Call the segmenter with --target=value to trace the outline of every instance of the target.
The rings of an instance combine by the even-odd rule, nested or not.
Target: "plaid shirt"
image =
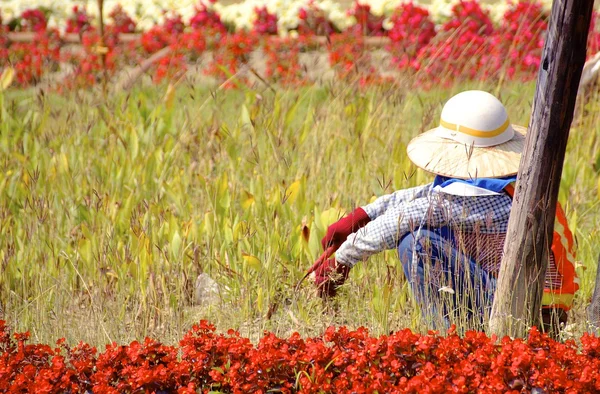
[[[398,191],[381,197],[363,208],[372,220],[366,226],[349,236],[336,253],[336,260],[343,265],[354,266],[357,262],[365,260],[372,255],[388,249],[395,249],[402,238],[407,234],[415,231],[422,226],[437,228],[447,226],[464,233],[481,234],[506,234],[512,199],[506,194],[472,197],[456,196],[438,192],[432,189],[432,183],[424,186]]]
[[[432,183],[424,186],[399,191],[381,197],[363,208],[372,220],[367,225],[348,237],[336,253],[336,259],[339,263],[352,266],[372,255],[387,249],[395,249],[400,241],[405,235],[416,231],[422,226],[437,228],[447,226],[453,229],[463,252],[473,259],[488,273],[497,276],[499,272],[510,212],[512,205],[512,198],[507,194],[471,197],[450,195],[432,189]],[[560,287],[563,279],[551,253],[545,280],[545,287],[551,289]]]

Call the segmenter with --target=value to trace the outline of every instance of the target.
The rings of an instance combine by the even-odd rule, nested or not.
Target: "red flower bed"
[[[306,36],[302,36],[297,39],[266,39],[262,48],[265,54],[266,62],[265,77],[276,83],[291,86],[301,86],[308,82],[304,75],[304,69],[300,61],[300,53],[302,46],[310,45],[310,37]]]
[[[257,41],[257,37],[250,32],[241,31],[233,34],[224,35],[222,40],[215,44],[213,55],[213,59],[206,73],[215,77],[222,82],[227,82],[226,87],[233,87],[238,86],[237,81],[244,79],[236,75],[241,67],[248,62],[250,54],[256,49]]]
[[[458,2],[452,9],[452,18],[442,26],[441,31],[424,47],[417,54],[418,62],[413,64],[419,72],[418,77],[420,82],[426,86],[438,85],[449,86],[454,80],[486,78],[488,69],[496,70],[491,65],[483,60],[488,51],[490,46],[494,46],[492,41],[495,36],[494,28],[489,16],[475,0]],[[493,61],[504,62],[505,58],[494,58]]]
[[[60,52],[59,37],[58,31],[51,29],[45,30],[35,31],[35,41],[28,43],[15,43],[11,45],[6,52],[6,57],[5,61],[13,66],[16,72],[16,79],[19,84],[24,85],[39,82],[47,71],[57,69],[58,65],[61,60]]]
[[[454,5],[451,17],[441,26],[435,26],[426,8],[409,2],[400,4],[386,23],[384,17],[373,15],[369,6],[356,3],[348,12],[356,18],[356,24],[344,31],[339,30],[313,0],[298,11],[299,23],[292,38],[272,37],[278,33],[278,17],[263,6],[254,8],[256,19],[251,29],[234,32],[231,26],[226,26],[211,4],[200,3],[189,22],[176,14],[167,16],[162,24],[154,26],[142,33],[140,39],[126,44],[119,41],[119,34],[136,32],[136,22],[119,6],[112,10],[104,30],[105,36],[101,38],[92,18],[87,15],[84,8],[75,6],[66,22],[65,32],[80,35],[84,50],[74,54],[61,52],[62,37],[58,30],[48,28],[46,14],[40,10],[27,10],[20,16],[9,21],[0,20],[0,71],[7,66],[15,67],[18,85],[25,86],[39,83],[46,73],[58,70],[62,63],[69,62],[75,69],[67,79],[59,84],[61,88],[78,88],[90,86],[113,75],[125,65],[136,65],[163,48],[170,47],[169,55],[156,61],[152,69],[155,82],[178,77],[207,50],[213,56],[205,72],[222,82],[229,80],[226,86],[235,86],[246,77],[237,74],[249,60],[253,51],[260,50],[265,54],[265,67],[260,78],[283,85],[297,86],[312,83],[299,59],[303,51],[315,50],[328,51],[330,64],[338,78],[346,82],[358,82],[361,87],[391,83],[390,77],[382,78],[382,74],[401,74],[410,78],[421,88],[450,85],[466,80],[532,80],[537,76],[549,17],[539,2],[524,0],[514,2],[496,26],[476,0],[462,0]],[[380,36],[388,41],[383,46],[390,55],[390,61],[376,63],[367,36]],[[600,50],[600,34],[596,29],[598,16],[594,14],[588,42],[590,56]],[[37,37],[31,42],[10,42],[4,33],[10,30],[35,33]],[[316,36],[327,36],[318,46]]]
[[[506,12],[503,23],[491,48],[489,59],[506,59],[505,63],[509,65],[506,71],[510,78],[518,76],[522,79],[526,79],[536,75],[540,64],[544,42],[544,34],[547,29],[549,15],[545,15],[540,4],[520,2]],[[491,66],[500,66],[500,61],[496,60]],[[483,61],[488,60],[484,57]]]
[[[365,50],[364,42],[364,38],[361,33],[360,28],[355,28],[340,34],[332,36],[330,42],[328,43],[329,63],[340,79],[350,81],[359,77],[364,73],[368,74],[374,72],[373,68],[370,64],[370,57],[369,52]]]
[[[83,342],[71,348],[60,339],[55,347],[39,344],[28,344],[29,334],[11,334],[4,321],[0,321],[0,392],[79,393],[90,391],[97,393],[169,392],[190,393],[215,391],[229,393],[255,392],[344,393],[348,392],[425,393],[510,393],[529,392],[535,388],[541,392],[564,393],[596,392],[600,391],[600,339],[586,334],[581,339],[581,350],[574,341],[559,344],[533,328],[527,341],[505,338],[499,341],[477,332],[469,332],[462,338],[451,331],[446,338],[435,334],[417,335],[407,329],[381,337],[372,337],[364,327],[351,331],[343,327],[327,329],[322,337],[302,339],[297,333],[285,340],[267,332],[255,346],[232,329],[225,334],[217,334],[213,325],[203,321],[187,332],[177,346],[168,346],[148,338],[143,343],[133,342],[127,346],[109,344],[102,353]]]
[[[393,56],[393,61],[402,69],[408,68],[415,65],[417,55],[431,40],[436,35],[435,26],[431,19],[427,10],[412,3],[406,3],[399,6],[391,17],[393,27],[388,33],[391,43],[387,49]]]

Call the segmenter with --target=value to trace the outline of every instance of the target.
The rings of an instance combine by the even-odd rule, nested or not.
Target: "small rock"
[[[519,390],[523,388],[525,384],[525,382],[521,379],[512,379],[508,384],[509,387],[513,390]]]
[[[197,278],[195,284],[194,300],[196,305],[207,305],[214,304],[218,302],[220,293],[218,284],[208,275],[202,272]]]
[[[439,287],[438,292],[445,292],[451,294],[455,294],[455,292],[452,288],[447,286],[444,286],[440,288]]]

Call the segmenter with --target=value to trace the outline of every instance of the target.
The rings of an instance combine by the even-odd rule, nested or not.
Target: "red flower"
[[[46,30],[47,26],[47,22],[46,15],[39,9],[28,9],[23,12],[20,17],[21,21],[21,25],[20,27],[22,31],[41,32]]]
[[[383,27],[384,17],[382,16],[377,17],[370,12],[370,5],[360,4],[356,0],[348,13],[349,15],[354,16],[363,35],[368,36],[384,36],[386,32]]]
[[[426,88],[437,85],[448,86],[458,80],[482,78],[488,68],[483,59],[489,51],[489,42],[487,37],[493,36],[494,30],[488,14],[482,10],[478,2],[472,0],[461,1],[453,6],[452,13],[453,17],[442,26],[440,33],[426,45],[421,48],[417,56],[419,61],[416,68],[419,72],[417,81]]]
[[[298,39],[282,39],[275,37],[272,39],[266,39],[262,48],[266,58],[266,66],[265,77],[275,82],[284,85],[299,86],[308,83],[303,67],[300,62],[300,52],[303,47],[310,44],[310,38],[302,37]]]
[[[112,28],[115,33],[134,33],[136,29],[136,22],[122,9],[121,5],[117,4],[110,13],[109,17],[112,21]]]
[[[402,69],[410,68],[416,60],[416,57],[420,50],[428,44],[435,35],[435,25],[431,20],[427,9],[415,5],[411,2],[400,5],[394,12],[391,18],[393,25],[392,29],[388,33],[391,43],[387,49],[392,53],[394,62]]]
[[[226,27],[222,22],[219,15],[215,12],[209,9],[205,4],[201,3],[200,5],[196,7],[196,11],[195,15],[191,18],[190,22],[190,26],[194,29],[208,29],[208,31],[217,31],[226,32]]]
[[[72,14],[67,20],[67,26],[65,31],[68,33],[75,33],[79,34],[92,29],[89,17],[85,9],[80,9],[77,5],[72,8]]]
[[[256,19],[254,23],[254,27],[253,29],[256,34],[265,35],[277,35],[277,16],[268,12],[267,7],[263,6],[264,7],[258,7],[254,9],[256,15]]]
[[[256,35],[242,30],[233,34],[228,34],[224,36],[220,42],[214,42],[213,60],[206,72],[222,81],[228,81],[225,87],[231,87],[238,86],[239,82],[245,83],[245,77],[236,75],[240,67],[248,62],[250,53],[253,52],[258,42]]]
[[[340,32],[331,21],[329,21],[323,11],[315,5],[313,1],[309,1],[307,6],[300,9],[298,14],[300,21],[298,28],[297,28],[300,35],[321,35],[328,36],[334,33],[338,33]]]

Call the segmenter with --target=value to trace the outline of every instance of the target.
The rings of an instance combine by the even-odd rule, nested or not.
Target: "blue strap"
[[[438,186],[445,187],[455,182],[464,183],[498,193],[502,192],[505,187],[511,183],[515,182],[517,178],[516,175],[508,177],[498,178],[488,178],[466,179],[462,179],[450,178],[439,175],[437,175],[434,180],[432,188]]]

